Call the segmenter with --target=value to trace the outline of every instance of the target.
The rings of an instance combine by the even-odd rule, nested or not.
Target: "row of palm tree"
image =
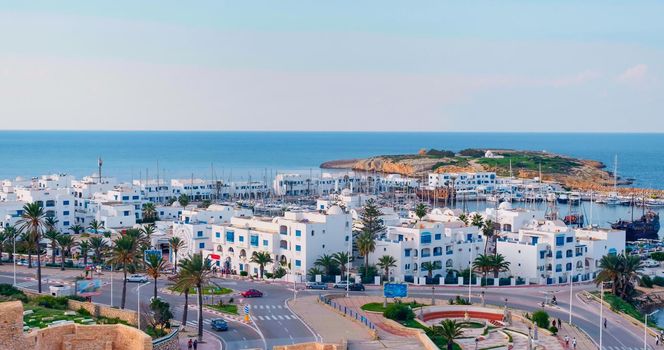
[[[598,284],[607,282],[611,283],[611,293],[623,299],[628,299],[634,289],[635,284],[640,280],[640,272],[644,266],[639,256],[622,254],[610,254],[602,257],[599,264],[600,271],[594,280]]]
[[[504,272],[509,271],[510,263],[502,254],[491,255],[481,254],[474,259],[472,266],[474,271],[481,272],[484,278],[486,278],[489,272],[493,272],[494,278],[498,278],[500,272]]]
[[[315,267],[319,267],[323,270],[311,271],[314,272],[319,272],[321,273],[314,273],[323,275],[330,276],[336,273],[336,272],[340,272],[342,280],[345,276],[348,269],[349,257],[350,257],[348,252],[338,252],[333,254],[324,254],[319,257],[314,263]]]

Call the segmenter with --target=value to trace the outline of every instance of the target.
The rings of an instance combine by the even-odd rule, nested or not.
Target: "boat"
[[[564,193],[560,193],[557,197],[557,199],[558,203],[562,204],[566,204],[568,201],[568,195]]]
[[[580,193],[578,192],[570,192],[568,198],[569,201],[571,205],[580,205],[582,198]]]
[[[626,241],[636,241],[640,239],[649,239],[658,240],[659,236],[658,233],[660,229],[659,214],[651,210],[647,210],[639,219],[630,221],[626,220],[619,220],[611,224],[612,229],[622,230],[626,230]]]
[[[584,215],[582,214],[568,214],[570,215],[566,215],[563,219],[563,222],[567,225],[575,225],[580,227],[583,226],[584,220]]]

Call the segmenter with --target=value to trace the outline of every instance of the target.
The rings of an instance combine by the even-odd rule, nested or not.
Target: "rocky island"
[[[607,190],[613,186],[614,179],[612,173],[606,170],[605,164],[595,160],[579,159],[567,156],[541,151],[527,151],[504,149],[466,149],[456,152],[445,150],[423,149],[415,154],[374,156],[366,159],[339,160],[322,163],[320,168],[333,169],[350,169],[358,171],[364,171],[401,174],[408,176],[419,177],[430,172],[467,172],[490,171],[496,172],[500,176],[512,176],[520,178],[533,178],[539,176],[541,169],[542,180],[557,182],[570,189],[582,189]],[[633,180],[618,178],[618,185],[630,185]]]

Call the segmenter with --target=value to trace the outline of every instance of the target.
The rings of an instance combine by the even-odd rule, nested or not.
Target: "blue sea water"
[[[664,134],[568,133],[451,133],[441,132],[419,133],[384,132],[142,132],[72,131],[0,131],[0,179],[20,176],[27,177],[50,173],[69,173],[77,176],[88,175],[96,171],[97,157],[101,156],[104,161],[104,173],[125,180],[144,176],[147,168],[152,178],[160,169],[160,176],[172,177],[211,177],[213,167],[216,178],[224,178],[247,179],[250,175],[255,178],[278,171],[316,171],[321,163],[330,160],[357,158],[385,154],[415,153],[422,148],[448,149],[456,151],[466,148],[506,148],[526,150],[544,150],[571,156],[602,161],[612,170],[614,155],[619,157],[618,171],[620,176],[634,178],[636,186],[664,189]]]

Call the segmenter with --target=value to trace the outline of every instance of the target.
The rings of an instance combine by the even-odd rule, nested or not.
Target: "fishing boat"
[[[559,193],[561,194],[558,194],[557,199],[558,203],[563,204],[567,204],[569,198],[567,194],[563,193]]]
[[[571,205],[580,205],[582,198],[580,193],[578,192],[570,192],[568,196],[568,199]]]
[[[611,224],[612,229],[622,230],[626,230],[626,241],[635,241],[641,239],[659,239],[658,233],[660,228],[659,214],[651,210],[647,210],[639,219],[630,221],[626,220],[619,220]]]

